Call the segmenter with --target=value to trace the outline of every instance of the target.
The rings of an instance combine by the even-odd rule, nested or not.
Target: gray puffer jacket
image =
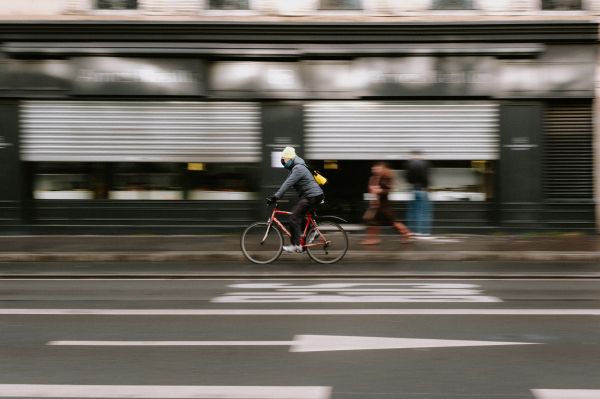
[[[297,155],[293,160],[293,162],[290,173],[279,189],[274,195],[278,198],[281,198],[286,191],[291,187],[295,189],[300,197],[310,198],[323,195],[323,191],[314,179],[313,175],[307,167],[305,161]]]

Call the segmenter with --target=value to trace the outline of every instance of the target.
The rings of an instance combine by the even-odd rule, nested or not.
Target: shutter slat
[[[255,103],[227,102],[169,102],[99,101],[24,101],[21,106],[23,134],[21,147],[22,159],[26,161],[74,161],[87,162],[100,161],[117,162],[142,160],[146,161],[171,162],[259,162],[261,152],[260,121],[260,106]]]
[[[309,159],[352,159],[356,160],[399,159],[406,159],[411,150],[423,150],[429,160],[489,160],[498,159],[498,108],[496,104],[488,102],[379,102],[364,101],[348,102],[320,102],[309,102],[305,106],[305,152]]]
[[[593,137],[592,108],[590,103],[574,104],[549,104],[546,108],[544,115],[544,129],[545,133],[544,146],[544,165],[545,175],[544,184],[545,198],[550,199],[593,199],[593,150],[592,141]]]

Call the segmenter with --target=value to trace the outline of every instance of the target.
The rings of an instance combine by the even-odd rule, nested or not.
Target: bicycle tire
[[[345,255],[348,249],[348,237],[346,231],[337,223],[329,221],[317,222],[317,229],[311,228],[307,235],[306,244],[314,244],[316,239],[322,242],[330,241],[328,245],[307,246],[306,249],[308,254],[311,259],[318,263],[325,264],[332,264],[341,260]]]
[[[240,242],[242,252],[247,259],[252,262],[258,264],[268,264],[273,262],[279,258],[283,249],[283,238],[281,233],[274,224],[270,226],[267,238],[263,241],[264,236],[267,231],[268,223],[264,222],[256,222],[247,227],[242,234]]]

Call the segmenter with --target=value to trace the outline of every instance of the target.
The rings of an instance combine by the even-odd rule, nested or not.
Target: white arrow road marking
[[[536,399],[600,399],[600,390],[565,390],[543,389],[533,389],[532,392]]]
[[[75,341],[67,341],[51,341],[47,343],[47,345],[56,346],[290,346],[294,345],[295,341]]]
[[[0,388],[0,397],[60,398],[148,398],[159,399],[176,398],[180,399],[197,398],[244,399],[329,399],[331,395],[331,387],[317,386],[137,386],[115,385],[42,385],[20,384],[2,384]]]
[[[311,335],[299,335],[291,349],[292,352],[336,351],[343,350],[362,350],[385,349],[403,349],[426,348],[459,347],[478,346],[520,345],[538,344],[536,343],[485,341],[452,340],[434,339],[387,338],[377,337],[330,336]]]
[[[600,316],[600,309],[458,309],[414,309],[408,308],[400,309],[363,309],[309,309],[303,308],[281,309],[90,309],[79,309],[75,308],[69,309],[53,309],[49,308],[37,309],[18,308],[14,309],[0,309],[0,315],[44,315],[87,316],[252,316],[256,315],[267,316],[325,316],[348,315],[401,315],[469,315],[482,316],[486,315],[533,316]]]
[[[483,341],[428,339],[394,338],[378,337],[343,336],[309,335],[296,335],[293,341],[50,341],[46,345],[61,346],[290,346],[290,352],[308,352],[354,350],[403,349],[455,347],[482,346],[515,345],[530,345],[538,343]]]

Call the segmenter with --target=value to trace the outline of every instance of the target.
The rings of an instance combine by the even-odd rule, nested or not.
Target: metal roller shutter
[[[411,150],[423,150],[428,159],[443,160],[493,160],[499,158],[498,119],[498,105],[490,102],[398,102],[351,101],[353,102],[312,102],[305,105],[306,131],[305,143],[307,159],[343,159],[366,160],[405,159]]]
[[[260,109],[258,104],[237,102],[143,102],[121,101],[24,101],[21,107],[22,134],[21,141],[21,156],[24,161],[88,161],[216,162],[256,162],[260,160],[261,149],[260,128]]]
[[[545,132],[544,149],[545,195],[546,199],[593,199],[593,120],[591,102],[576,104],[551,104],[546,107],[544,115],[544,128]]]

